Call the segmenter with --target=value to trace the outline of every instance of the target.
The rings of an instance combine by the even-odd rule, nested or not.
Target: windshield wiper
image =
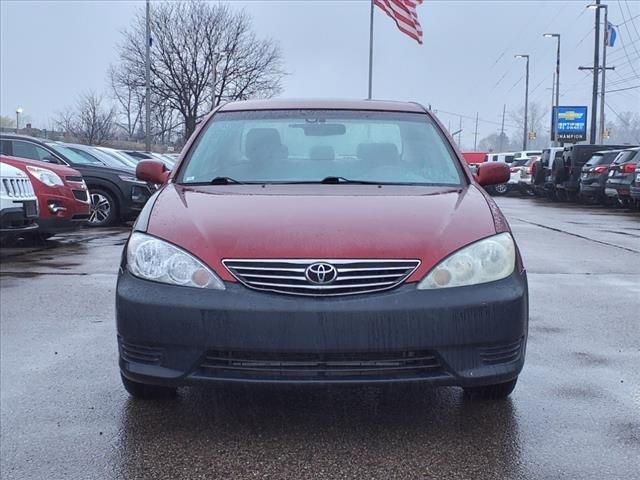
[[[219,185],[238,184],[243,184],[243,182],[241,182],[230,177],[223,176],[219,176],[212,179],[209,183],[212,185]]]
[[[378,185],[382,182],[367,181],[363,180],[354,180],[348,179],[344,177],[338,176],[328,176],[324,178],[318,183],[327,184],[363,184],[374,185]]]

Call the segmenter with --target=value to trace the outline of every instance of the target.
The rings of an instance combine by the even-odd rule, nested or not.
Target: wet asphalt
[[[529,275],[531,319],[526,365],[514,394],[506,401],[468,401],[457,388],[393,387],[250,387],[183,389],[177,399],[151,402],[130,399],[119,383],[114,318],[115,274],[128,229],[86,230],[41,244],[2,249],[0,288],[0,383],[1,397],[0,476],[5,479],[285,479],[629,479],[640,478],[640,214],[594,206],[556,205],[542,200],[508,197],[498,199],[519,243]]]

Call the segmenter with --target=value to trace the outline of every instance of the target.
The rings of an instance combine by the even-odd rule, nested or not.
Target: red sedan
[[[5,156],[0,156],[3,162],[7,163],[25,172],[29,175],[38,199],[39,213],[38,223],[40,227],[36,234],[43,239],[47,239],[59,233],[75,230],[89,219],[90,203],[87,187],[80,173],[76,170],[66,166],[35,160]]]
[[[511,394],[524,363],[528,323],[527,277],[517,247],[503,214],[480,186],[507,182],[510,168],[499,162],[480,163],[475,177],[433,113],[414,103],[371,101],[264,101],[231,102],[216,109],[193,135],[175,169],[169,173],[161,161],[143,160],[137,166],[137,177],[165,186],[144,206],[126,246],[118,278],[116,305],[120,370],[125,388],[134,396],[149,397],[174,393],[176,387],[200,382],[291,383],[296,384],[420,382],[463,387],[468,395],[500,398]]]

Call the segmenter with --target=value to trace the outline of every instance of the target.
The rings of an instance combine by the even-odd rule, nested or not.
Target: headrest
[[[286,156],[284,146],[282,145],[280,135],[277,129],[273,128],[254,128],[248,131],[245,142],[245,149],[246,155],[251,161],[266,159],[282,158]]]

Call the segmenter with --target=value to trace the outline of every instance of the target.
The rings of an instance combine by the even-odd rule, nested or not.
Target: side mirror
[[[475,176],[478,183],[482,186],[486,186],[502,184],[508,182],[510,178],[510,170],[507,164],[499,162],[492,162],[490,163],[483,163],[479,165]]]
[[[52,155],[49,155],[42,158],[42,161],[49,162],[47,163],[61,164],[62,162],[58,159]]]
[[[166,167],[161,161],[155,160],[141,160],[136,167],[136,176],[138,179],[156,184],[163,184],[167,182],[169,176],[169,172]]]

